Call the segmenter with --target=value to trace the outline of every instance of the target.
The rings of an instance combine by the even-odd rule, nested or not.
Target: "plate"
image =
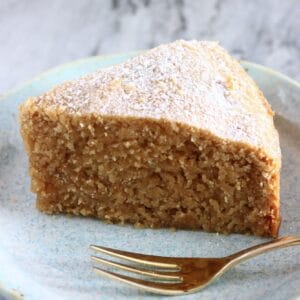
[[[92,271],[88,246],[92,243],[111,247],[157,255],[203,257],[228,255],[234,252],[267,240],[263,238],[235,234],[227,236],[213,233],[180,230],[173,232],[167,229],[158,230],[136,229],[130,226],[108,225],[93,219],[66,216],[62,215],[49,216],[35,210],[35,197],[30,191],[30,180],[27,170],[27,158],[20,138],[17,119],[18,105],[28,97],[38,95],[65,80],[76,78],[89,72],[121,62],[137,53],[126,54],[104,57],[92,57],[58,67],[39,76],[7,94],[0,100],[0,294],[2,298],[24,298],[29,300],[48,299],[158,299],[162,297],[152,295],[120,283],[96,276]],[[300,84],[280,74],[253,63],[243,62],[243,66],[261,87],[276,113],[275,123],[279,131],[283,156],[283,163],[281,185],[282,221],[280,236],[300,232]],[[184,296],[188,299],[265,299],[287,299],[300,297],[300,247],[291,247],[272,252],[250,260],[232,269],[215,283],[198,293]]]

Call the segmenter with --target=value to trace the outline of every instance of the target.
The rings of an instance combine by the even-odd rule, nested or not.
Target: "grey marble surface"
[[[235,56],[265,65],[278,70],[295,79],[300,81],[300,0],[294,0],[184,0],[106,0],[50,0],[0,0],[0,95],[43,71],[63,63],[89,56],[121,52],[149,48],[159,44],[172,41],[180,38],[217,40]]]

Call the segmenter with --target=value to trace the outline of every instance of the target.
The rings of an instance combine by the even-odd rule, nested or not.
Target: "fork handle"
[[[228,257],[231,261],[230,265],[234,264],[234,265],[248,259],[269,251],[286,247],[300,245],[300,236],[292,235],[291,236],[287,236],[276,239],[269,242],[257,245],[238,252],[232,255],[228,256]]]

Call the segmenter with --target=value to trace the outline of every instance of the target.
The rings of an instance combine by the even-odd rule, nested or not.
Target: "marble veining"
[[[0,95],[43,71],[63,63],[89,56],[125,52],[148,48],[178,39],[198,39],[217,40],[236,57],[259,63],[278,70],[295,79],[300,81],[300,0],[283,1],[279,0],[254,0],[250,1],[232,0],[110,0],[68,0],[64,1],[56,0],[49,1],[43,0],[20,1],[8,0],[0,2]]]

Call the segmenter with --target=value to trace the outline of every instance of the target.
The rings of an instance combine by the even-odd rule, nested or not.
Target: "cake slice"
[[[279,177],[281,158],[278,135],[273,122],[273,113],[268,103],[254,82],[233,58],[215,42],[197,41],[177,41],[145,52],[121,64],[104,69],[76,80],[63,83],[41,96],[29,98],[20,108],[21,133],[29,156],[29,166],[32,179],[32,191],[37,194],[37,208],[46,213],[64,213],[96,217],[113,223],[130,223],[137,226],[154,228],[167,227],[194,229],[226,233],[246,233],[276,237],[280,223],[279,204]]]

